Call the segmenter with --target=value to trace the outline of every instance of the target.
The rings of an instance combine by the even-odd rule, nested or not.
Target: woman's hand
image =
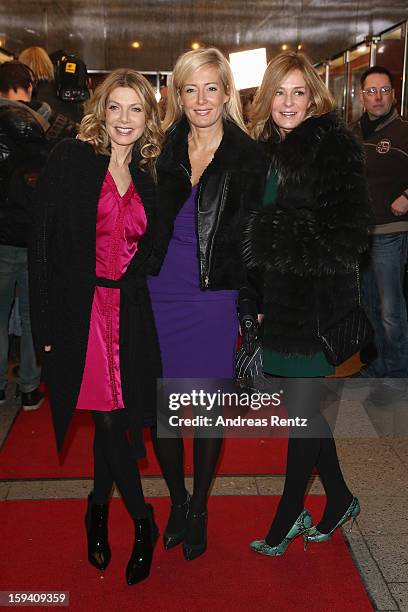
[[[242,345],[245,351],[249,356],[253,354],[255,349],[255,343],[257,338],[258,328],[259,326],[257,321],[254,317],[250,315],[246,315],[241,319],[240,324],[242,339]]]
[[[51,352],[52,348],[52,345],[45,345],[43,348],[45,352]]]

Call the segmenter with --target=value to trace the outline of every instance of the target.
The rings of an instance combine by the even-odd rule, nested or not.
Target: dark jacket
[[[278,180],[278,192],[276,202],[253,215],[246,234],[245,255],[249,268],[258,272],[263,280],[264,319],[264,344],[266,348],[287,354],[311,354],[321,351],[321,346],[316,338],[318,317],[322,325],[329,325],[344,317],[356,304],[356,279],[355,268],[361,253],[367,248],[369,208],[364,171],[363,153],[355,139],[335,113],[329,113],[317,118],[309,118],[288,134],[282,143],[270,142],[271,171],[276,172]],[[256,300],[256,291],[249,287],[240,294],[242,299],[251,297]]]
[[[243,230],[249,211],[261,207],[267,163],[266,158],[260,146],[249,138],[241,129],[231,122],[224,122],[224,132],[222,140],[211,162],[204,172],[199,182],[196,201],[197,206],[196,221],[199,250],[200,284],[202,289],[238,289],[245,280],[245,271],[242,259],[242,250],[241,246]],[[184,118],[169,130],[163,151],[158,162],[159,183],[160,233],[155,249],[155,273],[159,271],[172,235],[176,216],[191,192],[190,165],[188,154],[188,139],[189,126],[187,120]]]
[[[367,138],[363,137],[360,121],[353,125],[353,129],[363,143],[366,159],[367,176],[370,198],[374,213],[373,221],[375,225],[395,223],[408,222],[408,214],[396,217],[391,210],[391,205],[395,199],[404,193],[408,198],[408,122],[403,120],[395,110],[385,122],[378,125],[373,133]]]
[[[38,205],[36,231],[29,255],[32,325],[36,345],[41,349],[46,345],[53,345],[50,353],[43,352],[44,376],[49,387],[53,418],[58,447],[61,448],[79,394],[85,362],[88,334],[95,285],[120,287],[120,361],[124,402],[131,418],[131,427],[137,443],[138,455],[142,454],[141,429],[144,424],[153,424],[155,420],[155,401],[156,379],[161,376],[160,353],[145,277],[148,259],[151,254],[157,216],[157,194],[153,179],[138,167],[137,159],[131,160],[130,169],[133,181],[144,205],[147,218],[147,230],[139,243],[138,249],[121,280],[107,282],[95,277],[97,208],[101,189],[109,163],[109,157],[96,154],[89,144],[76,140],[64,140],[54,149],[38,184],[37,197]]]
[[[55,81],[39,80],[36,85],[34,95],[35,99],[46,102],[49,104],[54,113],[65,116],[75,123],[80,123],[84,114],[83,104],[78,102],[65,101],[59,99],[56,93],[56,86]]]
[[[34,187],[39,174],[45,164],[49,150],[49,145],[46,140],[45,134],[48,124],[44,119],[25,103],[0,98],[0,244],[22,247],[26,247],[33,203]]]

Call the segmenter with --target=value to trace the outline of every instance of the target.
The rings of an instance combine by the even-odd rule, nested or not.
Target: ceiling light
[[[196,50],[200,48],[200,44],[197,42],[193,42],[191,46],[192,49],[195,50]]]
[[[288,49],[288,45],[287,44],[283,44],[281,47],[282,51],[286,51]]]
[[[363,44],[357,47],[357,52],[360,53],[365,53],[367,50],[367,45],[365,44]]]
[[[302,45],[300,44],[298,44],[297,49],[300,50],[302,49]]]
[[[141,44],[139,41],[133,41],[131,45],[133,48],[138,49],[140,48]]]

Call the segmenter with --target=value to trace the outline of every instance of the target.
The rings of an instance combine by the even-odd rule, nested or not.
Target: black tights
[[[186,499],[186,491],[184,477],[184,447],[182,438],[158,438],[155,427],[152,431],[152,439],[154,447],[164,478],[169,489],[172,504],[182,504]],[[198,438],[194,438],[194,486],[191,507],[192,513],[200,513],[205,510],[208,493],[213,477],[222,446],[222,438]]]
[[[311,379],[300,379],[289,382],[285,393],[285,404],[289,417],[299,417],[308,419],[307,437],[295,437],[300,435],[301,429],[292,430],[289,437],[285,486],[276,514],[266,539],[267,543],[272,546],[278,545],[285,536],[303,509],[305,491],[314,466],[316,466],[326,494],[327,500],[324,514],[317,527],[322,533],[328,533],[335,525],[344,513],[351,502],[352,496],[344,480],[338,460],[335,442],[330,428],[326,420],[320,412],[321,394],[321,382]]]
[[[115,482],[130,514],[133,518],[142,518],[146,516],[146,509],[139,471],[127,434],[128,426],[126,416],[121,409],[113,412],[91,411],[95,424],[94,453],[94,481],[93,502],[97,504],[105,504],[109,499],[114,482]]]

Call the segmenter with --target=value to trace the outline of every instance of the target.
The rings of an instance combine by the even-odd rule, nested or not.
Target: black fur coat
[[[310,355],[322,350],[316,335],[318,318],[321,325],[331,324],[342,318],[355,306],[357,298],[355,269],[361,254],[367,249],[369,209],[362,150],[353,136],[335,113],[309,118],[288,134],[283,143],[270,142],[271,172],[277,173],[278,193],[275,203],[252,215],[245,240],[245,257],[249,268],[258,272],[263,287],[264,335],[264,347],[287,354]],[[243,290],[241,297],[256,296],[256,291],[252,287]]]

